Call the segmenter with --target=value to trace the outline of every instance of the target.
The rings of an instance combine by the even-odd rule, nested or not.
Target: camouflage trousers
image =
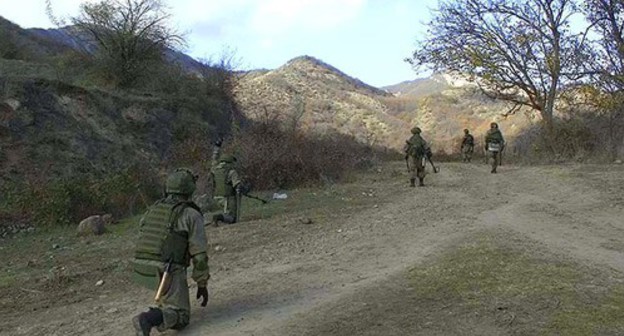
[[[462,147],[462,161],[465,162],[470,162],[472,158],[473,152],[473,147],[471,146],[464,146],[466,147]]]
[[[239,205],[236,196],[231,196],[227,197],[215,197],[214,199],[216,204],[220,211],[225,215],[231,216],[233,218],[238,222],[237,214]]]
[[[410,178],[413,179],[419,178],[424,178],[426,174],[425,170],[425,166],[423,161],[425,157],[418,157],[410,156],[409,159],[409,166]]]
[[[210,223],[212,215],[221,214],[229,216],[237,221],[239,220],[236,218],[239,205],[235,196],[225,197],[216,197],[210,198],[206,195],[203,195],[197,198],[196,202],[200,207],[204,214],[210,213],[211,215],[205,215],[204,217],[206,225]]]
[[[158,304],[163,313],[163,323],[156,328],[161,332],[169,329],[180,330],[184,328],[189,324],[190,318],[190,305],[189,292],[186,269],[182,271],[176,272],[173,273],[169,287],[165,295]]]
[[[500,151],[489,151],[488,154],[489,154],[489,158],[488,158],[491,162],[491,166],[493,171],[497,170],[496,169],[500,164]]]
[[[186,268],[179,265],[173,265],[171,273],[171,281],[166,289],[165,294],[157,304],[157,308],[161,310],[163,314],[163,323],[156,328],[161,332],[170,329],[179,330],[183,329],[189,324],[190,318],[190,302],[188,285]],[[160,277],[163,271],[163,263],[149,260],[139,260],[135,259],[133,262],[136,269],[147,271],[143,274],[134,272],[133,277],[135,282],[153,291],[154,296],[160,282]],[[145,274],[153,273],[156,275],[150,276],[144,275]],[[157,269],[157,271],[152,270]]]

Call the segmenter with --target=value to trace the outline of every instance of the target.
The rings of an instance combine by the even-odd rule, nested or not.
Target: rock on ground
[[[99,235],[103,234],[106,230],[105,229],[105,222],[101,216],[97,215],[93,215],[81,221],[78,226],[77,230],[79,235]]]

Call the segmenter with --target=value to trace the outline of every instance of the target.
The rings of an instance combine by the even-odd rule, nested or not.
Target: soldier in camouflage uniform
[[[497,173],[497,168],[500,163],[501,152],[504,150],[505,142],[503,136],[499,128],[497,123],[492,122],[488,131],[485,138],[485,149],[490,155],[492,159],[492,166],[491,173]]]
[[[462,160],[464,162],[470,162],[474,151],[474,138],[470,133],[468,129],[464,129],[464,133],[465,133],[461,146]]]
[[[236,223],[239,219],[239,208],[241,205],[241,199],[243,192],[243,184],[239,174],[235,168],[236,158],[232,155],[220,155],[221,143],[217,141],[213,150],[211,175],[213,183],[213,198],[216,205],[224,211],[213,216],[213,222],[216,227],[220,221],[229,224]]]
[[[407,160],[410,173],[410,186],[415,188],[415,181],[418,177],[420,187],[424,186],[425,170],[424,159],[425,161],[425,156],[431,156],[431,151],[428,144],[421,136],[421,130],[418,126],[411,129],[412,136],[407,140],[404,149],[406,162]]]
[[[140,220],[140,231],[133,261],[133,280],[139,284],[154,291],[158,289],[166,264],[171,264],[169,281],[162,297],[150,310],[133,317],[133,325],[137,336],[149,335],[154,326],[161,332],[169,329],[180,330],[188,325],[190,318],[190,303],[187,279],[187,269],[192,261],[193,267],[192,278],[198,285],[196,297],[202,300],[201,306],[206,306],[208,299],[207,282],[210,277],[208,264],[207,247],[203,216],[198,207],[190,200],[195,188],[196,177],[188,169],[178,169],[168,176],[165,188],[165,197],[153,205]]]

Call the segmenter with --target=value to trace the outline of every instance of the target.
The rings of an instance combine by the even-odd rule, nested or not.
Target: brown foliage
[[[356,141],[353,137],[335,133],[323,135],[307,135],[294,129],[284,130],[276,120],[252,124],[238,133],[230,147],[238,157],[244,175],[255,187],[263,189],[282,188],[322,182],[332,182],[345,177],[349,172],[370,166],[382,151]]]
[[[523,131],[507,149],[507,154],[513,156],[514,160],[518,160],[529,163],[547,163],[570,161],[585,161],[595,159],[605,154],[605,148],[599,145],[600,141],[599,130],[591,127],[588,123],[588,118],[577,117],[568,119],[555,119],[550,129],[541,123],[527,129]]]

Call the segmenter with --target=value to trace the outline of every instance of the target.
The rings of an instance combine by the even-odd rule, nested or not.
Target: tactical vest
[[[474,137],[471,135],[466,135],[463,140],[463,144],[467,146],[474,146]]]
[[[503,141],[501,132],[498,130],[494,130],[496,131],[488,131],[488,133],[486,136],[486,141],[489,143],[502,143]]]
[[[409,139],[408,144],[409,142],[407,154],[411,155],[410,156],[418,158],[418,157],[422,157],[426,154],[425,141],[418,135],[414,135]]]
[[[236,195],[235,191],[231,184],[227,180],[227,176],[231,168],[229,164],[221,163],[212,171],[215,188],[214,191],[214,196],[219,197],[227,197]]]
[[[194,203],[187,201],[180,201],[169,199],[158,201],[150,210],[146,215],[135,250],[135,258],[138,259],[160,261],[165,262],[171,260],[172,263],[185,266],[190,265],[190,258],[188,250],[188,232],[180,231],[175,231],[175,225],[180,216],[187,207],[191,207],[198,209]]]

